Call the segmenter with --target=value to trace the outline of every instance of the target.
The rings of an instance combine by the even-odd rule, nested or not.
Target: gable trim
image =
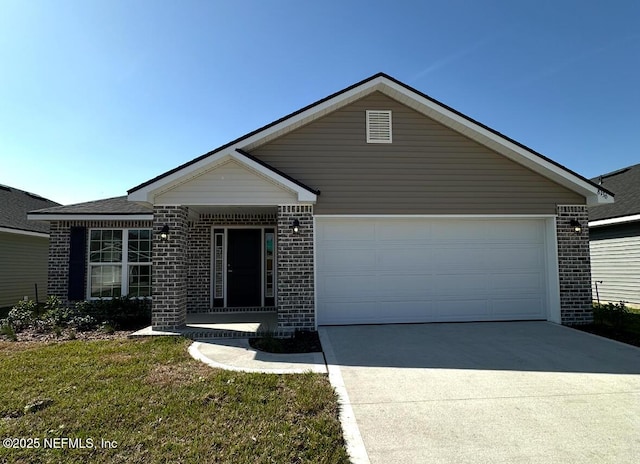
[[[290,177],[241,150],[225,150],[191,164],[187,169],[174,171],[166,176],[135,191],[129,191],[128,200],[154,203],[156,195],[169,191],[174,186],[178,185],[213,169],[228,158],[234,160],[246,168],[264,177],[275,184],[292,192],[296,195],[299,202],[304,203],[315,203],[319,192]]]
[[[290,114],[161,175],[154,178],[129,190],[130,198],[132,194],[164,180],[183,170],[189,171],[202,165],[203,161],[228,148],[235,149],[248,150],[294,130],[373,92],[379,91],[473,140],[551,180],[585,197],[588,205],[607,203],[612,203],[614,194],[582,176],[522,144],[434,99],[419,91],[383,73],[379,73]]]

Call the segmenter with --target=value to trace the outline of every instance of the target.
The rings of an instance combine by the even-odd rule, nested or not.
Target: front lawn
[[[11,446],[33,445],[29,450],[0,447],[0,462],[82,463],[87,462],[137,463],[162,462],[296,463],[301,462],[348,463],[338,416],[338,407],[335,394],[326,377],[318,374],[288,375],[284,376],[230,372],[211,368],[190,358],[186,351],[190,341],[169,337],[152,339],[56,342],[52,343],[0,342],[0,438],[16,437]]]

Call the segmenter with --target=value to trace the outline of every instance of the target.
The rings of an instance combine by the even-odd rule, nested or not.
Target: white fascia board
[[[132,193],[128,197],[129,201],[154,203],[154,197],[160,193],[169,190],[172,186],[176,185],[189,178],[195,177],[216,167],[231,158],[273,182],[289,190],[297,195],[298,201],[308,203],[315,203],[318,197],[313,193],[247,157],[236,152],[236,147],[234,146],[201,160]]]
[[[30,236],[36,237],[49,238],[49,234],[45,233],[16,229],[1,227],[0,228],[0,232],[8,233],[12,234]]]
[[[27,218],[28,220],[51,221],[118,221],[134,221],[153,220],[153,214],[129,214],[131,215],[123,214],[65,214],[57,213],[59,214],[52,213],[50,214],[44,213],[42,214],[28,214]]]
[[[487,218],[520,219],[542,219],[555,218],[556,216],[552,214],[396,214],[314,214],[314,217],[321,218],[406,218],[432,218],[436,219],[441,218],[452,219],[450,218],[459,219],[483,219]]]
[[[410,106],[426,115],[496,151],[501,154],[570,189],[585,196],[589,205],[613,203],[613,198],[605,192],[565,170],[489,130],[428,99],[414,93],[394,82],[384,79],[383,85],[376,89]],[[411,100],[419,105],[410,105]],[[398,99],[398,94],[404,97]]]
[[[591,221],[588,224],[589,227],[596,227],[610,225],[625,223],[630,222],[640,221],[640,214],[635,215],[631,215],[627,216],[608,219],[599,220]]]

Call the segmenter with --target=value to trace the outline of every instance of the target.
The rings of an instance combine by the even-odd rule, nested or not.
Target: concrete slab
[[[327,370],[323,354],[319,353],[278,354],[263,352],[252,348],[247,339],[217,339],[205,341],[196,341],[188,348],[191,356],[213,367],[236,371],[282,374],[313,372],[326,374]]]
[[[479,323],[320,327],[325,353],[329,344],[333,354],[328,370],[338,368],[370,462],[497,463],[633,463],[640,462],[640,349],[546,322],[512,322],[508,323]]]

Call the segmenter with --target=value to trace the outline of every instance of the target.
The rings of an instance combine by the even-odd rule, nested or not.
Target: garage
[[[316,293],[318,325],[430,322],[523,320],[544,320],[550,318],[549,308],[554,300],[554,280],[557,286],[557,270],[547,263],[556,263],[553,247],[547,245],[555,242],[555,237],[549,238],[554,225],[550,218],[402,217],[322,217],[316,216]]]

